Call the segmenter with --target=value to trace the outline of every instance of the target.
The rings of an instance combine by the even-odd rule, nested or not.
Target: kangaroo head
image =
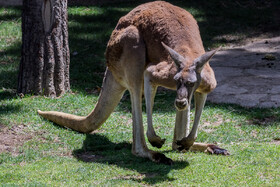
[[[175,63],[177,67],[177,72],[175,76],[174,75],[174,79],[177,83],[177,95],[175,101],[175,107],[179,110],[186,110],[191,101],[193,94],[195,91],[199,86],[201,82],[201,72],[204,66],[212,57],[217,51],[218,50],[214,50],[206,53],[193,60],[193,62],[188,65],[187,64],[187,57],[184,57],[166,45],[162,42],[162,44],[164,47],[168,52]]]

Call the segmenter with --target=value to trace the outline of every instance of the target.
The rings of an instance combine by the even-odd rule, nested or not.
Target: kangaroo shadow
[[[109,141],[107,137],[97,134],[87,134],[85,139],[83,143],[83,148],[79,149],[73,151],[73,156],[79,160],[85,162],[92,162],[105,164],[110,165],[115,165],[124,168],[128,169],[135,170],[140,173],[140,178],[139,176],[135,177],[131,176],[131,178],[127,177],[121,179],[128,180],[133,180],[139,182],[144,182],[151,184],[155,184],[159,182],[168,181],[172,181],[175,179],[168,176],[168,173],[172,170],[179,170],[185,168],[190,164],[186,161],[174,161],[174,164],[171,166],[160,164],[155,163],[147,159],[134,156],[131,152],[132,143],[124,142],[120,143],[116,143]]]

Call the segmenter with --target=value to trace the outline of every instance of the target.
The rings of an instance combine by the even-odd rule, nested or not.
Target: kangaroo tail
[[[82,133],[88,133],[93,131],[101,126],[107,119],[113,111],[119,102],[123,94],[126,89],[118,83],[109,70],[107,68],[103,82],[102,89],[97,103],[94,109],[89,115],[85,116],[79,116],[65,113],[61,112],[51,111],[42,111],[38,110],[38,114],[43,117],[51,121],[52,121],[61,126],[69,128]]]

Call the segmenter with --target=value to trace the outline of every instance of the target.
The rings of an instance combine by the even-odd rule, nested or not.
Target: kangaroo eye
[[[191,87],[195,86],[194,85],[194,83],[192,82],[188,82],[187,81],[186,86]]]

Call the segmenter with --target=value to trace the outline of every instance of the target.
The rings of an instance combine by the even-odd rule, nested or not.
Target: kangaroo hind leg
[[[150,150],[148,148],[145,141],[142,113],[142,101],[143,87],[145,66],[146,54],[145,56],[146,50],[144,42],[137,28],[133,26],[129,26],[123,31],[122,40],[123,48],[122,50],[123,52],[119,62],[122,64],[122,70],[124,74],[124,81],[130,93],[131,99],[132,112],[133,130],[133,136],[132,153],[137,156],[148,158],[155,162],[167,164],[172,164],[172,160],[168,158],[163,154]]]

